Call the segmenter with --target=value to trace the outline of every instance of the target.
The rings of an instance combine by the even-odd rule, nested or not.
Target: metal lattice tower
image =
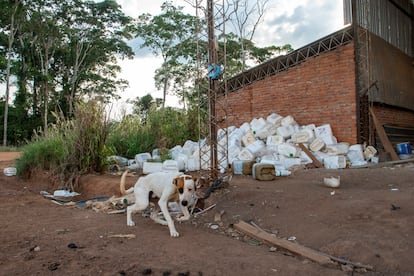
[[[352,0],[352,21],[354,29],[356,54],[357,72],[357,93],[359,109],[360,110],[358,123],[359,131],[358,130],[359,135],[358,139],[360,143],[366,142],[370,144],[373,144],[375,138],[370,135],[374,132],[370,130],[372,125],[370,121],[370,112],[369,91],[371,87],[370,64],[369,58],[370,50],[370,34],[369,30],[370,8],[370,1],[364,2],[360,0]]]
[[[226,50],[225,33],[224,10],[224,2],[220,4],[216,3],[212,0],[207,0],[206,8],[200,7],[203,1],[197,2],[197,18],[199,15],[199,10],[203,10],[205,18],[207,22],[207,34],[203,36],[200,27],[197,39],[198,41],[198,59],[199,74],[197,84],[199,103],[199,140],[200,176],[210,181],[214,181],[228,171],[228,136],[226,123],[227,107],[227,90],[225,73],[223,73],[226,63]],[[207,47],[207,54],[205,51]]]

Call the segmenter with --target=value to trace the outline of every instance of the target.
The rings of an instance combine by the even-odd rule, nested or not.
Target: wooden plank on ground
[[[318,168],[322,168],[324,167],[322,163],[314,156],[312,152],[307,149],[302,143],[299,143],[299,147],[312,159],[314,165]]]
[[[389,140],[387,135],[383,127],[380,123],[375,114],[374,110],[371,108],[370,107],[370,112],[377,132],[382,144],[383,145],[385,150],[390,153],[391,157],[392,160],[395,161],[400,160],[393,147]]]
[[[258,239],[287,250],[291,252],[305,257],[322,265],[328,265],[333,263],[330,258],[324,254],[310,248],[282,239],[273,236],[268,233],[249,224],[243,221],[239,221],[238,223],[234,224],[235,229],[243,232],[256,239]]]

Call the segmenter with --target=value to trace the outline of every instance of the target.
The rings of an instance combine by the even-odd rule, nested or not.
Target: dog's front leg
[[[169,212],[167,204],[167,200],[161,198],[158,202],[160,208],[162,212],[164,217],[167,222],[170,232],[171,237],[179,237],[179,233],[176,231],[175,227],[174,222],[171,217]]]
[[[182,206],[182,204],[179,204],[181,210],[183,214],[183,216],[177,218],[177,221],[185,221],[190,219],[190,214],[187,206]]]

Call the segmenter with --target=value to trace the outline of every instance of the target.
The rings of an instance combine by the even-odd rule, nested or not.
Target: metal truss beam
[[[325,52],[333,50],[342,45],[347,44],[353,40],[353,29],[351,26],[343,29],[321,39],[299,49],[287,54],[270,60],[231,78],[227,82],[228,92],[235,91],[256,81],[261,80],[282,71],[284,71],[305,61],[311,57],[313,57]],[[221,88],[221,92],[225,89]]]

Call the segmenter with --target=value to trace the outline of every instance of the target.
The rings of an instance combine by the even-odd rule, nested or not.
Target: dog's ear
[[[180,194],[183,194],[184,190],[184,178],[180,177],[178,177],[173,180],[173,183],[177,188]]]

